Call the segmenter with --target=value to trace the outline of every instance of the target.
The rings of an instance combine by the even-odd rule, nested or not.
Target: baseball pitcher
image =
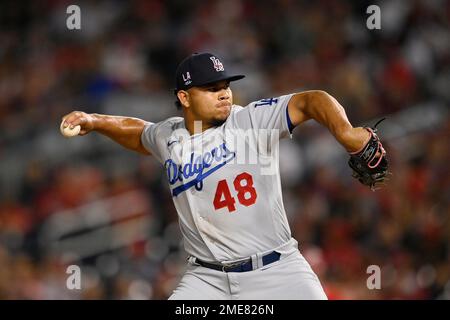
[[[292,237],[282,199],[282,192],[278,163],[278,143],[281,138],[291,137],[292,129],[311,118],[324,126],[349,153],[349,164],[356,179],[371,188],[384,181],[387,175],[388,163],[385,150],[373,127],[352,127],[342,106],[331,96],[323,91],[308,91],[259,100],[242,107],[234,104],[230,82],[242,79],[244,75],[229,75],[219,57],[209,53],[191,54],[182,61],[176,71],[175,89],[176,105],[183,110],[183,117],[173,117],[158,123],[149,122],[136,118],[84,113],[75,111],[63,117],[62,127],[70,129],[79,126],[81,136],[95,130],[127,148],[145,155],[153,155],[164,168],[178,215],[185,248],[189,256],[185,273],[169,299],[327,299],[318,278],[300,252],[297,241]]]

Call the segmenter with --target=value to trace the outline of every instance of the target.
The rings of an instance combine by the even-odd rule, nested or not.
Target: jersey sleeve
[[[162,161],[162,151],[161,144],[164,140],[161,136],[159,140],[158,138],[162,124],[161,122],[159,123],[147,122],[145,125],[143,130],[141,134],[141,141],[146,150],[150,152],[161,164]]]
[[[234,114],[234,123],[237,128],[242,129],[257,129],[278,130],[280,139],[292,135],[293,126],[290,120],[288,112],[288,104],[293,94],[288,95],[285,95],[274,98],[270,98],[252,102]]]

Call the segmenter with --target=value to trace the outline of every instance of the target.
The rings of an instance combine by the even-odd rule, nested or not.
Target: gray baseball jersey
[[[290,122],[287,112],[287,106],[292,94],[256,101],[245,107],[233,105],[229,116],[223,124],[191,136],[186,129],[184,119],[180,117],[173,117],[158,123],[148,122],[145,126],[141,138],[143,145],[165,168],[174,203],[179,216],[179,223],[187,253],[205,261],[227,263],[246,258],[253,254],[275,248],[291,240],[291,234],[283,204],[279,170],[278,145],[279,139],[290,136]]]

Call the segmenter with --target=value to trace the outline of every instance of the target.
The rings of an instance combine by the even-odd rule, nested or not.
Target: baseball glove
[[[348,162],[349,166],[352,168],[353,172],[352,176],[362,183],[362,184],[370,187],[372,191],[375,191],[377,186],[384,183],[388,174],[388,161],[386,156],[386,152],[379,138],[376,133],[377,131],[376,126],[382,121],[386,119],[384,118],[377,122],[373,128],[363,127],[370,132],[371,136],[368,142],[358,151],[350,153],[350,158]]]

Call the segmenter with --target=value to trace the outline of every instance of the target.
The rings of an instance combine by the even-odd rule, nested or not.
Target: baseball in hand
[[[64,127],[64,119],[61,123],[60,128],[61,134],[66,137],[70,137],[77,136],[79,133],[81,128],[79,124],[71,129],[70,126]]]

